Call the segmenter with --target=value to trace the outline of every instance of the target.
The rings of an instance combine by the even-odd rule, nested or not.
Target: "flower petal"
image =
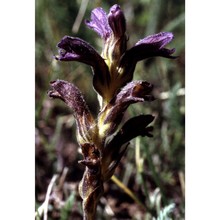
[[[91,21],[87,20],[85,21],[87,26],[97,32],[100,36],[106,40],[110,35],[111,35],[112,31],[108,23],[107,15],[105,11],[101,8],[99,7],[94,9],[91,14]]]

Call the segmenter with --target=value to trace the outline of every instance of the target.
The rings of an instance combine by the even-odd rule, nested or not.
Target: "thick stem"
[[[84,156],[84,160],[78,162],[86,166],[86,168],[82,179],[79,186],[79,191],[80,195],[83,200],[83,204],[84,220],[95,220],[96,211],[97,205],[101,196],[102,196],[104,191],[103,186],[103,182],[101,174],[101,170],[100,155],[98,150],[96,146],[92,144],[85,144],[81,146],[82,148],[82,152]]]
[[[101,179],[100,171],[100,167],[92,167],[92,168],[87,166],[84,173],[82,181],[80,182],[79,189],[80,194],[83,200],[83,206],[84,220],[95,220],[97,205],[101,196],[102,196],[104,191],[103,187],[103,183]]]

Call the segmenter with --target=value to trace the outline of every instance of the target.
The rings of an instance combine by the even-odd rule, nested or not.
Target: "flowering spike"
[[[60,61],[76,61],[84,63],[91,66],[93,71],[93,85],[99,96],[100,102],[100,112],[95,120],[91,114],[79,89],[74,85],[62,80],[58,80],[51,82],[51,90],[48,95],[54,98],[58,98],[65,102],[73,111],[77,126],[77,140],[82,150],[83,158],[79,163],[85,166],[85,171],[82,180],[79,185],[79,191],[83,200],[84,220],[91,220],[95,219],[96,206],[103,193],[103,183],[109,179],[113,174],[122,157],[126,151],[130,140],[138,136],[145,136],[152,137],[153,126],[147,126],[154,120],[154,116],[150,115],[141,115],[130,119],[118,130],[126,110],[132,104],[146,101],[150,102],[155,99],[151,93],[154,86],[146,81],[132,81],[134,71],[137,62],[144,59],[155,56],[159,56],[174,59],[172,55],[176,49],[168,49],[164,47],[173,40],[173,34],[169,32],[163,32],[146,37],[140,40],[131,48],[127,50],[126,21],[125,17],[119,5],[116,4],[111,7],[108,14],[101,8],[97,8],[92,11],[90,21],[86,20],[86,25],[98,33],[104,40],[104,45],[101,55],[91,46],[85,41],[79,38],[66,36],[58,43],[59,53],[55,58]]]

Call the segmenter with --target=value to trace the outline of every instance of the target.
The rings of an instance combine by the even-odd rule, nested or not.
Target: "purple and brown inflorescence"
[[[100,112],[95,119],[91,113],[79,89],[71,83],[61,80],[52,81],[49,96],[54,98],[58,98],[65,102],[68,107],[72,109],[77,125],[77,140],[82,150],[83,160],[78,162],[86,166],[85,171],[79,187],[79,191],[83,201],[84,219],[90,220],[95,219],[96,207],[99,200],[103,193],[103,183],[110,179],[126,150],[130,140],[140,135],[151,137],[152,127],[148,126],[155,118],[151,115],[140,115],[129,120],[119,128],[124,114],[129,105],[139,102],[149,101],[150,102],[154,100],[152,93],[153,85],[145,81],[132,81],[134,71],[137,62],[150,57],[159,56],[167,58],[176,58],[172,55],[176,49],[168,49],[164,47],[173,39],[173,34],[168,32],[163,32],[146,37],[138,42],[131,48],[127,50],[126,20],[123,13],[118,4],[111,7],[108,16],[102,8],[97,8],[92,11],[90,21],[86,20],[86,25],[98,33],[104,41],[101,55],[87,42],[79,38],[66,36],[58,43],[59,55],[54,58],[60,61],[78,61],[90,65],[93,72],[93,86],[98,95],[100,107]]]

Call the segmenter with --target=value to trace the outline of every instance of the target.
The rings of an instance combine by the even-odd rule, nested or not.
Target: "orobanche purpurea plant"
[[[163,32],[146,37],[140,40],[131,48],[127,50],[127,45],[128,37],[126,33],[126,22],[125,17],[119,5],[115,5],[110,8],[108,15],[102,8],[96,8],[92,11],[90,21],[86,19],[86,25],[98,33],[103,40],[103,49],[100,55],[90,44],[80,38],[68,36],[64,36],[58,44],[59,52],[55,59],[59,61],[78,61],[90,65],[93,73],[93,87],[97,93],[100,110],[96,118],[91,113],[79,89],[72,83],[59,79],[51,82],[51,89],[48,94],[51,97],[60,99],[66,103],[68,107],[72,109],[77,125],[77,141],[81,148],[83,158],[79,163],[85,165],[85,169],[83,177],[79,185],[79,192],[83,202],[84,220],[91,220],[95,218],[97,204],[104,191],[103,188],[103,183],[111,178],[115,170],[126,150],[130,140],[138,136],[145,136],[152,137],[152,126],[148,126],[155,118],[151,115],[141,115],[131,118],[122,125],[121,124],[123,116],[127,108],[132,104],[146,101],[150,102],[154,100],[152,93],[153,85],[146,81],[132,81],[135,68],[137,62],[150,57],[160,56],[167,58],[176,58],[172,55],[176,49],[168,49],[164,48],[173,38],[173,34],[168,32]]]

